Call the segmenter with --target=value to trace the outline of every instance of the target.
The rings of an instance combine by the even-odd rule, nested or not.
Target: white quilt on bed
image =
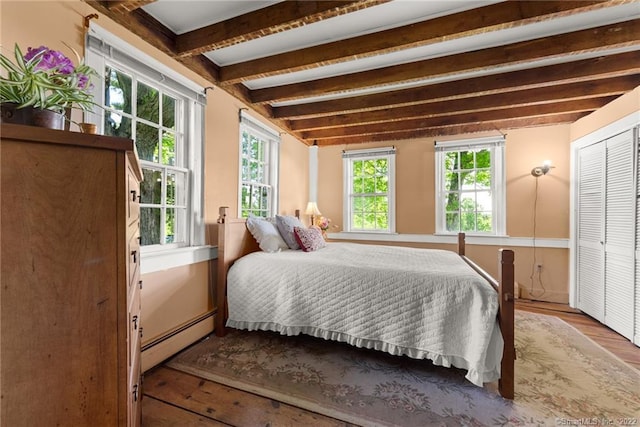
[[[344,243],[331,243],[317,252],[285,251],[275,253],[255,252],[236,261],[228,273],[228,299],[229,317],[227,326],[239,329],[276,331],[286,335],[305,334],[419,359],[426,358],[441,366],[454,366],[467,370],[466,378],[478,386],[499,379],[503,343],[497,322],[498,299],[496,291],[455,253],[449,251]]]

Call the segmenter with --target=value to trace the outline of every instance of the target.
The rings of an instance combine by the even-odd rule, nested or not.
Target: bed
[[[248,230],[244,219],[227,218],[225,209],[221,208],[218,233],[218,270],[216,335],[224,335],[226,327],[251,330],[271,330],[287,335],[305,334],[419,359],[430,359],[435,365],[452,366],[466,370],[466,379],[479,386],[498,380],[500,395],[511,400],[514,394],[513,289],[513,252],[505,249],[498,251],[499,277],[496,281],[465,256],[464,234],[458,235],[458,252],[353,243],[328,243],[325,248],[312,252],[285,250],[275,253],[262,252]]]

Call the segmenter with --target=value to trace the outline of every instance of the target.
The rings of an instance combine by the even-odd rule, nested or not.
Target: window
[[[242,217],[256,216],[267,217],[274,216],[277,211],[278,189],[278,162],[280,138],[278,134],[242,112],[240,116],[240,180],[239,211]]]
[[[202,150],[203,96],[164,74],[160,74],[157,67],[152,67],[138,60],[140,54],[133,51],[126,52],[95,37],[88,36],[87,62],[104,77],[96,85],[96,101],[102,108],[97,108],[92,121],[96,122],[104,135],[130,138],[134,140],[143,173],[140,201],[140,234],[143,251],[149,252],[204,244],[204,231],[202,227]]]
[[[344,222],[346,231],[371,232],[395,232],[395,148],[378,148],[380,149],[354,150],[343,153],[344,183]]]
[[[461,231],[473,234],[504,235],[505,231],[504,174],[504,138],[487,138],[482,139],[436,143],[436,180],[437,186],[436,199],[436,231],[440,233],[453,234]]]

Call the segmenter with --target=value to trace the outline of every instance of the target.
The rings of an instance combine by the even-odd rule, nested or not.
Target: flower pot
[[[8,123],[35,126],[63,130],[65,123],[65,115],[51,110],[30,107],[18,108],[18,104],[12,103],[2,103],[0,106],[0,123]]]

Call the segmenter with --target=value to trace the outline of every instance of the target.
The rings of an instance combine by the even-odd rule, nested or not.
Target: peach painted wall
[[[635,113],[640,121],[640,86],[632,91],[618,98],[591,114],[575,122],[571,127],[571,140],[573,141],[595,131],[628,115]]]

